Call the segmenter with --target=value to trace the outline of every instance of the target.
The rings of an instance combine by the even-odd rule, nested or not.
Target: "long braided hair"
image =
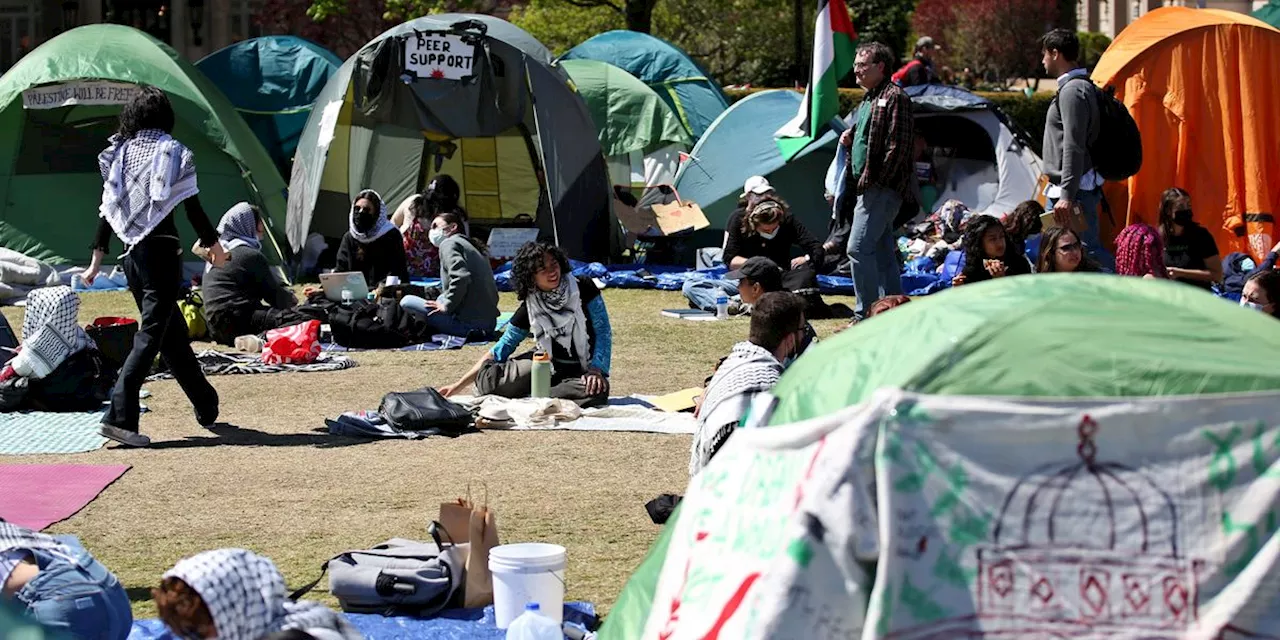
[[[1122,230],[1116,239],[1116,274],[1141,277],[1149,274],[1157,278],[1167,279],[1168,275],[1163,256],[1164,252],[1164,244],[1160,231],[1149,225],[1142,223],[1135,223]]]

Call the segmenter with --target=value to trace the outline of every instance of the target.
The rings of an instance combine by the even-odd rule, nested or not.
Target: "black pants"
[[[783,272],[782,285],[785,290],[798,294],[806,302],[805,314],[807,319],[825,319],[838,317],[822,298],[819,292],[819,284],[817,280],[818,271],[809,263]]]
[[[137,244],[125,258],[123,265],[130,291],[141,314],[139,329],[112,392],[110,407],[102,419],[104,424],[130,431],[139,431],[139,393],[158,353],[199,414],[210,413],[217,407],[218,399],[216,392],[206,379],[190,345],[187,326],[177,306],[182,293],[182,270],[179,240],[169,237],[149,237]]]
[[[533,352],[511,358],[505,362],[488,361],[477,375],[475,386],[478,395],[494,395],[514,399],[530,397],[532,378]],[[584,407],[598,406],[607,404],[609,396],[608,384],[602,392],[593,396],[588,393],[581,379],[584,372],[578,367],[560,365],[552,376],[551,380],[550,397],[572,401]]]
[[[236,338],[245,335],[261,335],[271,330],[302,323],[315,319],[326,323],[328,315],[311,307],[303,308],[277,309],[261,306],[235,309],[209,314],[206,319],[208,323],[211,337],[220,344],[232,346]]]

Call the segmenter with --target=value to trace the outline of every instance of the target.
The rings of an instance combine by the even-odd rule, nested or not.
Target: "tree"
[[[915,5],[915,0],[850,0],[848,4],[857,34],[860,43],[871,42],[879,42],[890,47],[896,56],[905,58],[912,54],[912,48],[908,46],[907,37],[911,29],[911,15]]]
[[[944,62],[958,69],[969,68],[988,77],[1004,87],[1011,78],[1037,78],[1040,68],[1040,53],[1039,38],[1050,29],[1057,15],[1057,0],[920,0],[913,19],[916,33],[931,35],[943,48]]]

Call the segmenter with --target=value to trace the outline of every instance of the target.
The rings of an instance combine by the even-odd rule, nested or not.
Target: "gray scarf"
[[[572,354],[576,354],[583,369],[587,369],[591,356],[585,317],[583,313],[577,279],[572,274],[564,273],[558,286],[554,291],[546,292],[536,288],[526,301],[532,331],[535,341],[541,349],[550,355],[554,344],[558,344]]]

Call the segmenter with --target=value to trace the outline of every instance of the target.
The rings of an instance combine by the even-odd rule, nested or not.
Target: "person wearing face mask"
[[[1222,281],[1222,263],[1216,243],[1211,233],[1194,220],[1189,192],[1174,186],[1164,192],[1159,212],[1159,229],[1164,245],[1164,260],[1169,278],[1211,291],[1213,283]]]
[[[342,238],[337,254],[335,270],[340,273],[357,271],[363,273],[369,287],[375,287],[384,282],[387,276],[397,276],[403,281],[409,281],[407,259],[401,233],[388,218],[382,198],[375,190],[364,190],[359,193],[353,203],[348,231]]]
[[[259,209],[242,201],[230,208],[218,223],[219,242],[228,256],[227,264],[219,267],[208,265],[202,283],[205,318],[212,338],[219,343],[230,346],[241,336],[258,335],[273,329],[320,318],[296,310],[297,298],[289,288],[275,277],[267,259],[260,249],[265,226]]]
[[[752,257],[766,257],[783,268],[782,284],[785,289],[802,296],[809,306],[806,312],[809,317],[819,319],[830,317],[830,310],[819,294],[817,274],[825,259],[823,245],[790,213],[786,204],[776,197],[766,197],[749,206],[740,216],[737,212],[730,216],[727,225],[728,236],[723,253],[724,264],[731,270],[739,269]],[[793,258],[791,254],[798,249],[802,255]]]
[[[1268,270],[1259,273],[1251,277],[1245,284],[1240,301],[1241,306],[1263,312],[1275,318],[1280,318],[1280,271]]]
[[[772,292],[761,295],[753,310],[748,340],[734,345],[729,355],[721,362],[698,403],[696,412],[697,424],[691,448],[689,471],[691,477],[697,475],[708,463],[738,427],[755,397],[772,389],[780,378],[787,364],[801,353],[806,323],[804,301],[797,295],[787,292]]]
[[[481,253],[463,231],[461,218],[452,212],[435,216],[429,231],[429,242],[438,249],[440,258],[441,295],[435,300],[429,301],[417,296],[404,296],[400,303],[402,308],[423,317],[434,333],[486,339],[494,333],[498,315],[498,293],[489,260]]]

